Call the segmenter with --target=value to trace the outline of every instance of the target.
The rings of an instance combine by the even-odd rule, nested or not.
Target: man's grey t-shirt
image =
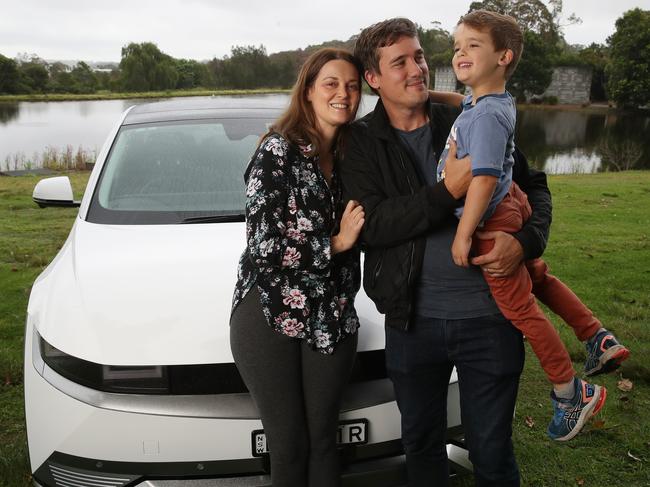
[[[425,252],[419,281],[416,286],[415,315],[443,319],[466,319],[500,313],[490,293],[489,288],[483,277],[479,267],[473,266],[466,268],[455,265],[451,255],[451,248],[456,231],[458,220],[454,215],[450,215],[448,221],[427,235]],[[409,132],[395,130],[410,154],[427,185],[434,185],[436,181],[437,155],[433,150],[430,126],[428,124]]]

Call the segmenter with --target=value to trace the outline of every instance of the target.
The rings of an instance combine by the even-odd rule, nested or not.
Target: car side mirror
[[[70,181],[67,176],[58,176],[60,177],[47,178],[40,181],[35,186],[32,197],[34,202],[41,208],[48,207],[80,207],[80,201],[73,201],[73,193]]]

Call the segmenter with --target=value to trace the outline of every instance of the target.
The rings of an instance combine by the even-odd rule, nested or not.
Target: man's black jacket
[[[430,187],[423,181],[410,155],[398,139],[380,99],[374,111],[352,124],[346,135],[343,158],[337,166],[344,188],[344,198],[357,200],[363,205],[365,212],[365,223],[360,239],[365,255],[363,283],[366,293],[375,303],[379,311],[385,314],[386,325],[406,330],[411,316],[414,284],[420,275],[427,234],[443,223],[461,203],[453,198],[442,181]],[[551,221],[551,198],[544,173],[529,168],[525,157],[516,149],[513,178],[527,195],[534,212],[521,231],[514,235],[522,245],[526,259],[540,257],[546,245]],[[427,103],[435,153],[439,156],[442,152],[450,129],[459,112],[456,108],[444,105]]]

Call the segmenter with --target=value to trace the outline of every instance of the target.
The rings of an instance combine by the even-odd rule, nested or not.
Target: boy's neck
[[[494,79],[485,81],[475,86],[468,85],[472,91],[472,104],[476,104],[477,99],[483,96],[493,94],[503,94],[506,90],[506,82],[503,78],[499,77]]]

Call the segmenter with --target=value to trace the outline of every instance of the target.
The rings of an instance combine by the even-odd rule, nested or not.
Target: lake
[[[594,109],[524,107],[517,110],[516,143],[528,157],[532,165],[552,174],[573,173],[587,173],[628,168],[650,169],[650,112],[623,112]],[[0,170],[22,169],[23,162],[43,153],[48,148],[62,150],[69,145],[76,151],[79,147],[91,151],[99,151],[108,133],[123,111],[131,105],[153,101],[148,100],[122,100],[0,103]],[[287,102],[289,95],[283,94],[255,95],[261,106],[276,106]],[[364,95],[360,115],[373,109],[377,97]],[[224,104],[236,104],[238,96],[223,96]]]

